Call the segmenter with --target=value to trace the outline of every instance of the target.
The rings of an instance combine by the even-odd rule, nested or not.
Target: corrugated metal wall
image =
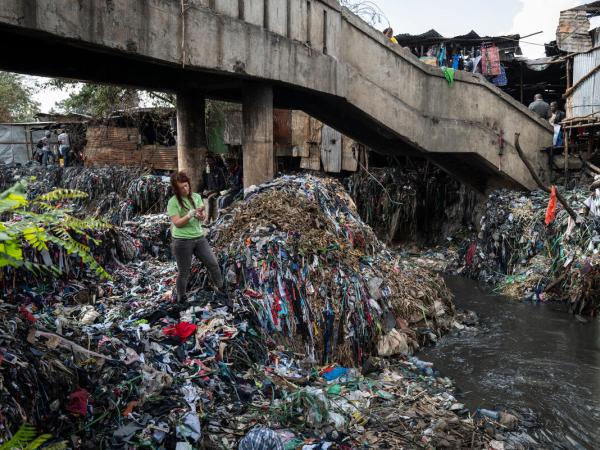
[[[600,71],[592,76],[581,84],[571,95],[567,103],[567,117],[585,117],[600,113]],[[587,53],[576,55],[573,62],[573,86],[575,84],[600,64],[600,48]]]

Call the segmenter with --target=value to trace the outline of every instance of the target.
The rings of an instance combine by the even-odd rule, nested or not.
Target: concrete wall
[[[317,110],[329,108],[328,117],[336,119],[336,127],[352,136],[356,123],[371,133],[364,133],[364,142],[378,150],[379,136],[385,135],[389,142],[403,142],[420,151],[429,152],[434,161],[451,171],[459,172],[467,160],[473,167],[487,170],[485,177],[490,186],[502,180],[516,186],[534,187],[533,182],[512,147],[515,132],[520,132],[522,146],[544,177],[545,163],[539,152],[540,148],[551,145],[552,138],[550,126],[479,76],[462,72],[456,74],[456,83],[449,87],[439,69],[424,65],[408,52],[387,42],[383,36],[346,10],[342,10],[335,0],[188,0],[189,7],[182,12],[179,0],[3,0],[0,4],[0,29],[5,33],[22,33],[42,39],[61,39],[68,44],[85,45],[92,51],[112,52],[162,67],[169,66],[193,73],[216,74],[224,78],[268,80],[276,84],[275,98],[287,96],[291,107],[306,100],[301,91],[324,105],[303,105]],[[505,148],[501,151],[501,139],[505,139]],[[399,147],[388,151],[404,151]]]

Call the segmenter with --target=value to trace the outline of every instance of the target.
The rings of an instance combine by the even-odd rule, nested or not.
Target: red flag
[[[557,194],[556,187],[552,186],[550,198],[547,209],[545,223],[547,227],[554,219],[556,214],[557,198]]]

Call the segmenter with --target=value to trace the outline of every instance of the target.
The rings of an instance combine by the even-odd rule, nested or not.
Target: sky
[[[586,3],[586,0],[505,0],[501,2],[474,0],[456,0],[452,2],[445,0],[369,0],[381,9],[396,34],[403,33],[420,34],[433,28],[446,37],[450,37],[465,34],[472,30],[483,36],[490,35],[519,34],[523,36],[542,31],[542,34],[526,38],[521,43],[523,53],[530,58],[544,57],[543,44],[554,40],[560,11]],[[59,101],[67,97],[69,92],[47,89],[38,93],[35,99],[40,102],[42,111],[47,112]],[[389,26],[386,21],[381,28]],[[596,27],[600,24],[593,22]]]

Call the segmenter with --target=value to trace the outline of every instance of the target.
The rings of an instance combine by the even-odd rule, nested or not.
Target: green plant
[[[0,214],[4,220],[0,222],[0,268],[9,266],[28,270],[37,273],[48,270],[60,275],[58,267],[48,267],[28,261],[24,256],[23,248],[27,244],[39,252],[49,249],[49,245],[53,244],[65,250],[68,255],[76,255],[101,278],[110,280],[110,275],[99,265],[92,255],[88,246],[78,241],[75,237],[83,237],[97,245],[101,242],[89,235],[90,231],[110,229],[110,225],[102,221],[94,219],[80,219],[71,215],[70,210],[61,206],[61,202],[86,198],[87,194],[77,190],[57,189],[28,201],[26,192],[27,182],[23,180],[0,194]]]
[[[32,99],[37,91],[38,87],[29,82],[27,78],[18,74],[7,72],[0,72],[0,122],[11,122],[30,121],[34,120],[35,114],[39,112],[40,104]]]
[[[0,446],[0,450],[34,450],[39,448],[46,442],[52,438],[52,435],[48,434],[43,434],[39,435],[35,427],[29,424],[23,424],[10,440]],[[51,449],[56,450],[65,449],[66,447],[65,442],[60,443],[45,447],[45,449]]]

